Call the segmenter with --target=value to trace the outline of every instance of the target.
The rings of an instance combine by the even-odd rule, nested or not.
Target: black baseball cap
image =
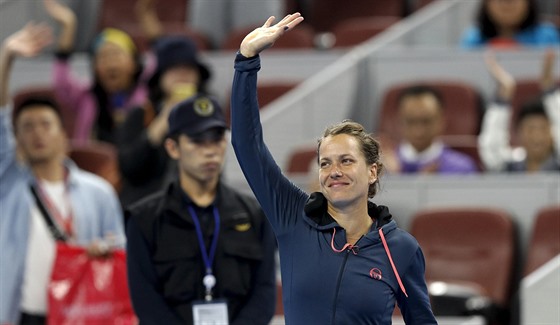
[[[190,137],[195,137],[204,132],[213,128],[218,128],[227,129],[227,125],[222,108],[217,101],[213,97],[202,94],[198,94],[177,104],[172,110],[168,118],[169,130],[168,135],[184,134]]]

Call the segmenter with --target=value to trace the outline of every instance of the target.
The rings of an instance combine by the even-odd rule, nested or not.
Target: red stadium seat
[[[455,208],[425,209],[417,212],[413,217],[410,232],[418,241],[424,253],[426,261],[426,280],[430,283],[441,281],[451,284],[467,285],[482,296],[487,296],[498,306],[505,307],[509,304],[511,292],[515,251],[515,232],[513,223],[510,216],[507,212],[498,209],[469,207],[465,208],[457,207]]]
[[[117,152],[116,148],[112,144],[101,142],[94,141],[86,143],[72,143],[69,152],[69,157],[81,168],[105,179],[114,187],[117,192],[120,190],[121,183],[120,174],[118,167]]]
[[[313,161],[317,159],[317,145],[306,145],[293,149],[289,155],[286,171],[288,173],[296,174],[299,173],[308,173]]]
[[[375,36],[400,20],[401,18],[397,16],[382,16],[378,17],[364,17],[347,19],[340,22],[335,25],[332,30],[335,40],[334,47],[348,47],[357,45]]]
[[[310,10],[307,19],[313,28],[319,32],[323,32],[332,31],[335,25],[342,21],[352,18],[365,17],[392,16],[403,17],[405,10],[405,1],[401,0],[378,0],[374,1],[368,0],[352,0],[350,3],[338,0],[312,0],[309,5]]]
[[[260,110],[264,108],[270,103],[286,93],[297,86],[298,82],[284,81],[270,81],[266,82],[260,82],[257,86],[257,93]],[[230,96],[228,96],[226,104],[224,105],[225,109],[225,115],[228,125],[230,121],[230,104],[229,100]]]
[[[527,254],[527,258],[525,263],[524,274],[527,275],[529,274],[559,254],[560,254],[560,205],[556,205],[543,208],[539,210],[536,216]]]

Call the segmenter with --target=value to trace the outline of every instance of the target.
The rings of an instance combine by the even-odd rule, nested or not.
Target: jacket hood
[[[309,197],[304,207],[305,214],[304,219],[310,226],[319,230],[324,230],[331,229],[335,227],[340,227],[334,218],[328,214],[327,209],[328,205],[328,201],[321,192],[314,192]],[[377,229],[388,224],[393,220],[388,208],[388,207],[381,205],[377,205],[372,202],[368,201],[368,213],[376,222]]]

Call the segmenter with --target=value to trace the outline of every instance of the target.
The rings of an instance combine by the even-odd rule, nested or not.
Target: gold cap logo
[[[238,232],[243,232],[247,231],[251,228],[251,224],[249,223],[245,223],[241,224],[235,225],[235,230],[240,231]]]
[[[211,101],[207,98],[202,97],[204,98],[199,98],[195,100],[194,105],[194,111],[199,115],[205,117],[212,115],[214,111],[214,107]]]

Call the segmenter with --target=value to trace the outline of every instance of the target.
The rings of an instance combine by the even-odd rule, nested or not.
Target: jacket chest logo
[[[372,268],[369,272],[370,277],[373,279],[377,280],[381,280],[382,278],[382,273],[380,269],[376,268]]]

